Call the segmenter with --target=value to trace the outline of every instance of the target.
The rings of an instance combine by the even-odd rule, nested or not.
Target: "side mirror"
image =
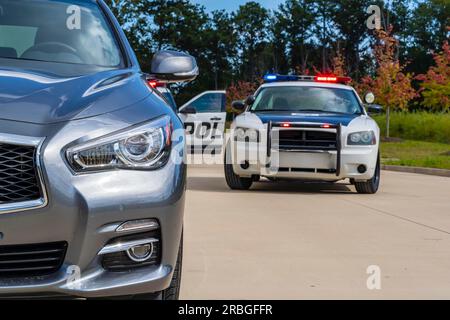
[[[255,102],[255,98],[252,94],[250,97],[249,95],[245,101],[245,104],[248,106],[254,105],[252,104]]]
[[[365,96],[364,99],[367,104],[373,104],[375,100],[375,96],[372,92],[368,92]]]
[[[182,114],[188,115],[189,114],[196,114],[197,112],[195,108],[191,106],[187,106],[179,110],[179,113]]]
[[[367,110],[367,112],[370,114],[378,114],[382,113],[383,109],[383,107],[379,105],[373,104],[366,106]]]
[[[187,54],[169,50],[164,50],[156,53],[153,57],[151,67],[151,73],[156,79],[168,82],[184,82],[193,80],[199,75],[199,70],[195,58]]]
[[[246,103],[242,102],[244,101],[239,100],[237,101],[233,101],[232,104],[232,108],[238,111],[244,111],[246,108]]]

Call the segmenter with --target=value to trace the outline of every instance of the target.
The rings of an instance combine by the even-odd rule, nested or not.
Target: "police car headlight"
[[[257,129],[247,128],[241,128],[239,127],[235,129],[234,138],[235,136],[235,141],[246,142],[259,142],[259,132]]]
[[[350,145],[374,145],[376,144],[376,140],[375,133],[372,131],[363,131],[361,132],[357,132],[349,134],[348,137],[347,144]]]
[[[153,170],[160,168],[167,163],[170,154],[171,140],[171,122],[169,116],[164,116],[153,121],[86,142],[81,144],[70,147],[66,150],[66,155],[68,162],[74,171],[79,172],[118,169],[130,169]]]

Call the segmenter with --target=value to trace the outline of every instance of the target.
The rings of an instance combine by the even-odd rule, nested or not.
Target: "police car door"
[[[179,116],[184,123],[186,130],[186,139],[188,150],[193,151],[196,153],[203,152],[206,154],[216,154],[221,152],[224,139],[223,139],[226,117],[226,98],[225,91],[206,91],[192,99],[179,109]],[[195,109],[195,113],[182,111],[188,107],[192,110]]]

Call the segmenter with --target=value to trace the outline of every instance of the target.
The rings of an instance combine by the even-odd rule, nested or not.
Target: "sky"
[[[200,4],[206,7],[207,10],[210,11],[221,9],[225,9],[229,11],[233,11],[237,9],[241,5],[251,0],[191,0],[192,2]],[[280,3],[284,2],[284,0],[254,0],[260,3],[263,7],[270,9],[276,9]]]

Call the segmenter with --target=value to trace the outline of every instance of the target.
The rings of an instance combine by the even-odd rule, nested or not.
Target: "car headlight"
[[[348,135],[347,145],[374,145],[376,144],[376,140],[375,133],[372,131],[363,131],[361,132],[355,132]]]
[[[130,169],[153,170],[157,169],[166,164],[170,156],[171,138],[172,128],[169,116],[165,116],[144,124],[136,126],[71,147],[66,150],[66,156],[69,163],[73,170],[77,172],[119,169]]]
[[[259,142],[259,132],[257,129],[247,128],[243,128],[239,127],[234,130],[234,136],[235,141],[244,142],[248,141],[251,142]]]

